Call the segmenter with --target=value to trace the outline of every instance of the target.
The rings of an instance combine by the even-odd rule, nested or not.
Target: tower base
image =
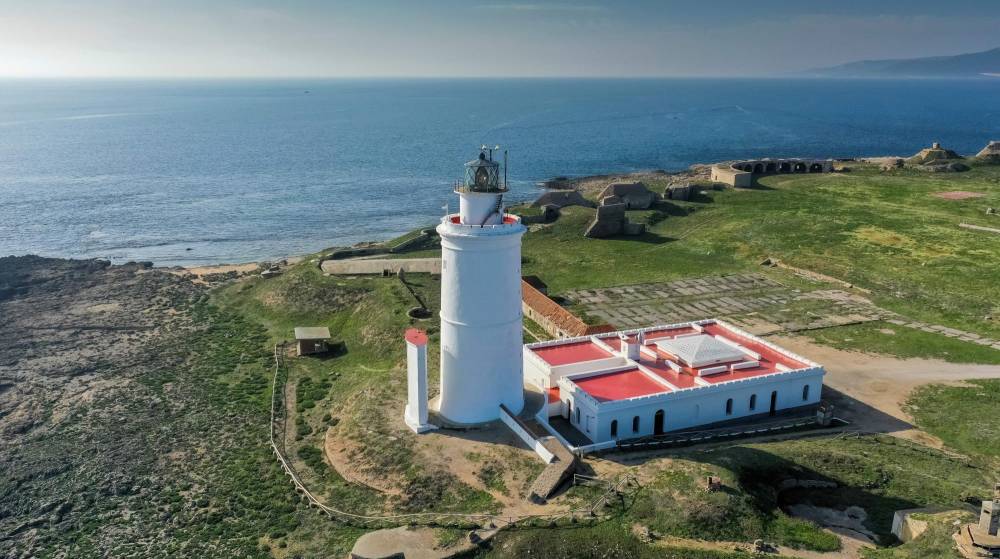
[[[404,412],[404,422],[414,433],[419,434],[438,429],[438,426],[430,423],[421,423],[418,421],[411,421],[410,407],[407,405]]]

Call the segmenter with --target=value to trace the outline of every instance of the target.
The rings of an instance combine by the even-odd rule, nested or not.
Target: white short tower
[[[422,433],[437,427],[428,423],[427,351],[427,336],[424,331],[413,328],[406,330],[405,337],[407,349],[408,385],[408,397],[404,415],[405,423],[416,433]]]
[[[492,159],[492,150],[483,149],[478,159],[465,164],[465,180],[454,188],[460,199],[459,213],[446,215],[437,228],[442,246],[441,312],[441,391],[438,410],[443,419],[461,424],[479,423],[499,419],[501,403],[516,414],[523,408],[521,273],[521,238],[526,229],[518,217],[503,213],[502,196],[507,190],[505,178],[501,179],[500,165]]]

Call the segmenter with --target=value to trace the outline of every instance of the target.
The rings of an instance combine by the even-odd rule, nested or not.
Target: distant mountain
[[[868,60],[849,63],[831,67],[808,70],[800,74],[821,77],[972,77],[985,75],[1000,76],[1000,47],[987,51],[950,56],[942,56],[906,59]]]

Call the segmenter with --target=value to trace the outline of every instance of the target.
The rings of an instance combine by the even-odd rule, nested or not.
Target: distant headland
[[[801,75],[820,77],[916,78],[1000,77],[1000,47],[985,51],[948,56],[939,56],[904,59],[865,60],[829,67],[805,70]]]

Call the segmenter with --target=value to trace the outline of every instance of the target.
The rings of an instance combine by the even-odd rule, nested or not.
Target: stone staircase
[[[555,460],[551,462],[533,482],[529,492],[529,499],[533,502],[540,504],[544,503],[558,488],[564,481],[575,473],[577,464],[578,458],[572,453],[555,438],[547,434],[546,430],[533,419],[525,422],[530,432],[536,436],[543,446],[555,455]]]

